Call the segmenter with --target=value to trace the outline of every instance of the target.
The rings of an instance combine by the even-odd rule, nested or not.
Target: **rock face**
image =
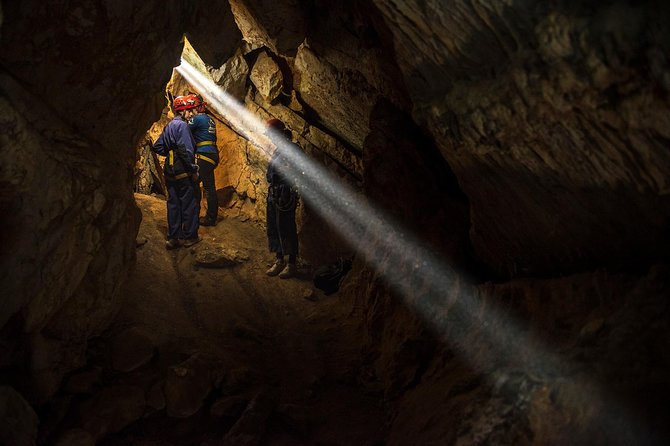
[[[112,366],[115,370],[123,372],[130,372],[148,363],[153,357],[155,347],[149,335],[142,330],[135,327],[132,327],[114,337],[112,341]]]
[[[279,67],[264,51],[259,55],[251,71],[250,78],[265,101],[270,102],[274,101],[281,93],[283,88],[283,76]]]
[[[234,56],[227,61],[222,66],[217,69],[212,69],[211,72],[212,79],[225,91],[238,100],[243,101],[246,94],[246,85],[249,74],[249,67],[241,51],[238,50]]]
[[[69,351],[68,358],[81,358],[88,337],[101,333],[115,313],[119,288],[134,257],[134,239],[140,217],[132,196],[132,154],[138,141],[162,108],[162,92],[172,66],[178,63],[184,24],[174,21],[185,13],[181,2],[173,1],[139,6],[114,2],[79,1],[75,4],[28,2],[3,2],[1,54],[3,68],[0,95],[4,113],[1,157],[3,194],[0,198],[3,216],[2,271],[3,300],[0,312],[0,327],[13,317],[12,330],[43,338],[54,352]],[[40,358],[52,358],[57,364],[41,363],[28,372],[34,381],[31,389],[43,389],[31,396],[36,402],[47,398],[62,376],[50,374],[47,383],[40,383],[46,369],[65,373],[77,362],[60,361],[57,354],[44,353]],[[217,45],[218,54],[228,56],[225,45]],[[228,23],[236,29],[230,15]]]
[[[108,434],[119,431],[132,422],[140,418],[145,411],[145,398],[143,389],[135,386],[119,385],[104,389],[93,398],[83,403],[80,409],[80,416],[82,428],[89,433],[98,441]]]
[[[185,418],[190,416],[197,412],[201,407],[204,399],[212,389],[212,382],[210,374],[210,365],[198,356],[195,355],[186,361],[169,369],[165,386],[166,409],[168,416],[174,417]]]
[[[26,446],[34,444],[37,436],[37,431],[38,417],[32,408],[23,398],[20,394],[10,387],[2,386],[0,389],[0,420],[2,420],[0,427],[0,440],[4,444],[10,444],[18,446]]]
[[[414,116],[431,131],[445,159],[449,162],[470,202],[472,218],[472,239],[479,256],[502,274],[561,272],[603,264],[636,263],[649,256],[661,258],[668,243],[668,155],[662,148],[667,145],[668,61],[669,34],[661,25],[670,13],[661,1],[639,7],[620,2],[584,9],[568,1],[536,8],[526,1],[504,5],[486,1],[431,2],[375,0],[393,35],[399,63],[414,103]]]
[[[172,68],[179,64],[185,34],[191,43],[184,56],[261,120],[276,117],[284,121],[301,150],[352,191],[355,207],[378,210],[394,225],[376,225],[375,217],[365,218],[356,231],[342,230],[354,214],[339,212],[339,223],[325,217],[322,204],[306,201],[298,212],[301,258],[318,266],[353,250],[359,254],[340,294],[345,317],[360,329],[362,356],[347,379],[382,397],[389,414],[385,444],[612,444],[664,443],[663,411],[669,385],[667,306],[670,235],[670,117],[668,113],[670,86],[670,6],[660,0],[583,5],[573,1],[411,0],[319,1],[217,0],[206,4],[176,1],[127,2],[80,0],[73,2],[2,1],[0,52],[0,211],[0,286],[0,370],[14,388],[5,388],[6,411],[23,412],[9,443],[33,442],[36,421],[28,405],[41,406],[66,382],[81,396],[94,391],[98,380],[63,380],[74,368],[86,366],[88,341],[104,332],[117,311],[119,290],[133,262],[139,215],[133,197],[135,150],[147,134],[154,139],[168,118],[164,93],[182,94],[194,88]],[[224,216],[264,224],[267,154],[227,117],[214,110],[221,161],[215,173]],[[145,408],[144,390],[118,383],[87,399],[80,430],[61,432],[61,442],[90,444],[142,417]],[[196,359],[169,369],[163,396],[159,378],[153,381],[149,407],[178,418],[197,414],[214,386],[210,369]],[[258,443],[270,419],[275,397],[254,399],[227,439]],[[152,342],[142,334],[139,352],[123,353],[135,335],[117,345],[117,369],[130,372],[152,359]],[[178,295],[177,278],[152,277],[152,283]],[[204,261],[217,265],[242,260],[219,256]],[[222,403],[215,413],[237,412],[236,407]]]

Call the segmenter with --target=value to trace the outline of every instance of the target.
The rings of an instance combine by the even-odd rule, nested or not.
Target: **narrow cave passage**
[[[85,431],[104,431],[106,419],[94,416],[103,404],[112,407],[111,411],[127,413],[129,426],[105,436],[102,444],[111,445],[145,441],[198,444],[224,439],[231,444],[252,441],[276,444],[374,444],[382,441],[384,420],[381,393],[362,389],[355,380],[356,368],[361,361],[362,322],[350,318],[351,311],[334,295],[315,289],[311,279],[315,268],[300,256],[297,276],[287,281],[264,273],[273,259],[267,248],[264,223],[264,173],[272,148],[243,138],[253,130],[242,126],[222,109],[207,101],[207,113],[215,120],[221,161],[215,172],[222,216],[215,226],[200,226],[201,244],[168,252],[163,245],[167,228],[164,180],[160,178],[164,157],[154,157],[147,151],[173,115],[167,106],[161,119],[151,127],[139,148],[136,188],[135,200],[142,212],[136,264],[121,292],[124,297],[120,311],[106,333],[96,340],[95,353],[88,361],[87,370],[74,372],[103,379],[108,392],[88,402],[91,415],[77,421]],[[166,88],[166,98],[204,91],[175,70]],[[148,411],[141,420],[131,420],[135,401],[122,398],[132,389],[147,396]],[[181,61],[201,69],[212,83],[209,71],[187,39]],[[205,216],[206,201],[203,196],[200,216]],[[228,84],[233,80],[219,77],[218,83]],[[352,249],[343,244],[341,252]]]

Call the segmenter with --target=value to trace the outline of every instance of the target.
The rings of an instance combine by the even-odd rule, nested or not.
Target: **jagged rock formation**
[[[2,440],[27,445],[36,437],[33,408],[51,402],[67,373],[86,364],[86,344],[105,330],[118,312],[120,288],[133,262],[139,215],[132,196],[135,150],[147,132],[154,137],[166,120],[164,90],[181,93],[191,87],[170,69],[178,64],[185,34],[201,60],[195,65],[262,119],[281,117],[304,151],[422,240],[404,252],[441,265],[436,274],[418,261],[400,259],[386,243],[389,234],[371,229],[349,244],[308,204],[299,211],[302,258],[316,265],[365,245],[377,265],[366,264],[360,253],[340,295],[342,307],[364,342],[347,379],[383,398],[388,421],[384,438],[387,444],[472,444],[651,443],[664,440],[663,403],[670,390],[663,353],[668,348],[667,266],[670,232],[668,132],[670,7],[661,1],[583,4],[569,0],[547,2],[475,0],[423,1],[412,0],[316,1],[217,0],[206,4],[171,1],[141,3],[80,0],[73,2],[2,2],[0,101],[3,109],[0,160],[2,256],[1,260],[0,367],[8,407],[21,407],[20,429]],[[223,116],[217,116],[222,161],[216,176],[226,217],[264,223],[264,159]],[[90,400],[88,412],[102,412],[62,435],[88,444],[135,421],[147,405],[176,416],[187,416],[156,391],[148,397],[132,386],[117,386]],[[260,441],[261,433],[244,431],[248,419],[268,420],[277,396],[259,393],[257,410],[239,411],[240,401],[211,411],[234,411],[240,418],[228,437]],[[180,381],[175,374],[169,387],[178,395]],[[197,397],[188,413],[206,397],[206,388]],[[102,407],[113,401],[108,418]]]

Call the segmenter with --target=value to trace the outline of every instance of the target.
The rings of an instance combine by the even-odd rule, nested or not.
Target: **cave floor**
[[[140,419],[105,437],[104,445],[161,445],[238,443],[243,444],[376,444],[383,438],[384,415],[380,395],[361,391],[353,378],[360,359],[360,333],[336,295],[327,296],[313,288],[309,267],[303,264],[298,278],[284,280],[264,274],[273,259],[266,247],[264,228],[238,219],[225,219],[214,227],[200,227],[201,242],[193,247],[165,250],[166,216],[165,200],[137,193],[136,200],[144,215],[138,235],[137,264],[124,287],[124,304],[110,330],[103,337],[97,359],[109,384],[133,385],[146,389],[148,408]],[[195,264],[204,253],[222,249],[244,259],[235,265],[223,268],[206,268]],[[115,364],[132,363],[134,357],[142,365],[132,371],[120,372]],[[166,404],[150,390],[163,387]],[[143,343],[151,346],[144,358],[140,352]]]

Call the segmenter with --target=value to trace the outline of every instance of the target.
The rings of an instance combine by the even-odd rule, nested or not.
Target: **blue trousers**
[[[168,239],[188,239],[197,238],[199,226],[199,213],[200,209],[199,198],[199,186],[189,178],[179,180],[166,182],[168,193],[167,206],[168,228]]]

